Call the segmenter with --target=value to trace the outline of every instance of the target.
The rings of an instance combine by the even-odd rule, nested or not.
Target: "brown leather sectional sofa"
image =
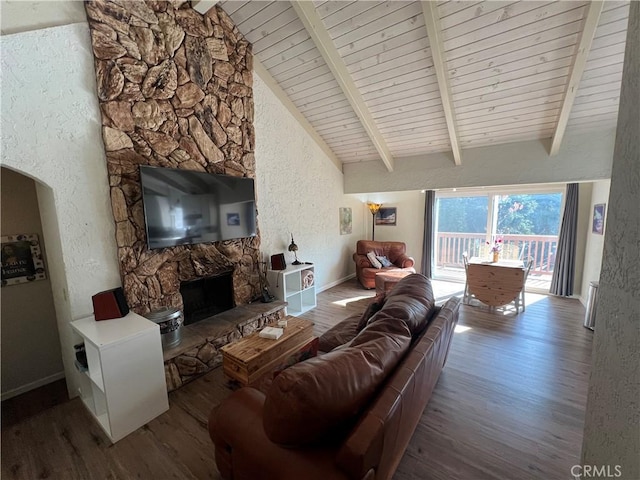
[[[385,242],[365,240],[358,240],[356,246],[356,250],[353,256],[356,266],[356,277],[363,287],[370,289],[375,287],[375,275],[380,272],[394,270],[404,270],[415,274],[414,263],[414,259],[406,254],[406,246],[404,242]],[[375,256],[385,256],[393,265],[389,267],[383,267],[380,269],[373,267],[366,254],[371,251],[375,252]]]
[[[216,463],[223,478],[237,480],[360,479],[369,480],[389,479],[393,475],[434,388],[444,365],[457,321],[460,299],[453,297],[441,308],[435,307],[431,284],[426,277],[416,274],[402,279],[387,296],[371,306],[364,314],[351,316],[328,331],[320,340],[320,347],[325,353],[290,367],[277,376],[266,394],[250,387],[238,389],[211,413],[208,431],[215,445]]]

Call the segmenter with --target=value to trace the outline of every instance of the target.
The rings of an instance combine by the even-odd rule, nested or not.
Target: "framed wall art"
[[[397,216],[397,207],[381,207],[375,217],[375,225],[377,226],[381,225],[388,226],[396,226]]]
[[[340,235],[346,235],[352,233],[352,209],[349,207],[339,207],[340,231]]]
[[[603,235],[604,231],[605,214],[605,210],[606,204],[602,203],[603,204],[598,204],[594,205],[593,217],[592,224],[592,233],[600,235]]]
[[[46,275],[44,267],[44,263],[37,234],[18,234],[0,237],[1,241],[1,286],[6,286],[46,279]]]

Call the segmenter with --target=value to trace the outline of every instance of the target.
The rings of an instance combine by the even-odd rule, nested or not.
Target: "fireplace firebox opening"
[[[235,307],[233,291],[233,272],[229,271],[215,276],[210,277],[187,282],[182,282],[180,286],[180,294],[182,295],[184,308],[184,325],[189,325]]]

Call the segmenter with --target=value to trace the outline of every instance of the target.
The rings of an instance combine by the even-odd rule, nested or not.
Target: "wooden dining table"
[[[473,257],[469,259],[467,274],[467,282],[470,295],[487,305],[495,307],[506,305],[515,301],[517,308],[520,293],[524,287],[525,275],[525,269],[521,260],[501,260],[494,262],[481,257]]]

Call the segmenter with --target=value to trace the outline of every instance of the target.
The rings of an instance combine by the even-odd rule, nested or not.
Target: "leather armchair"
[[[375,287],[375,274],[382,271],[399,270],[403,270],[415,273],[414,265],[415,263],[414,259],[406,254],[406,244],[403,242],[398,242],[392,241],[386,242],[363,240],[358,240],[356,247],[356,252],[352,255],[356,265],[356,276],[361,285],[366,288],[370,289]],[[393,266],[380,269],[373,267],[366,255],[371,251],[375,252],[376,256],[386,256],[393,265]]]

